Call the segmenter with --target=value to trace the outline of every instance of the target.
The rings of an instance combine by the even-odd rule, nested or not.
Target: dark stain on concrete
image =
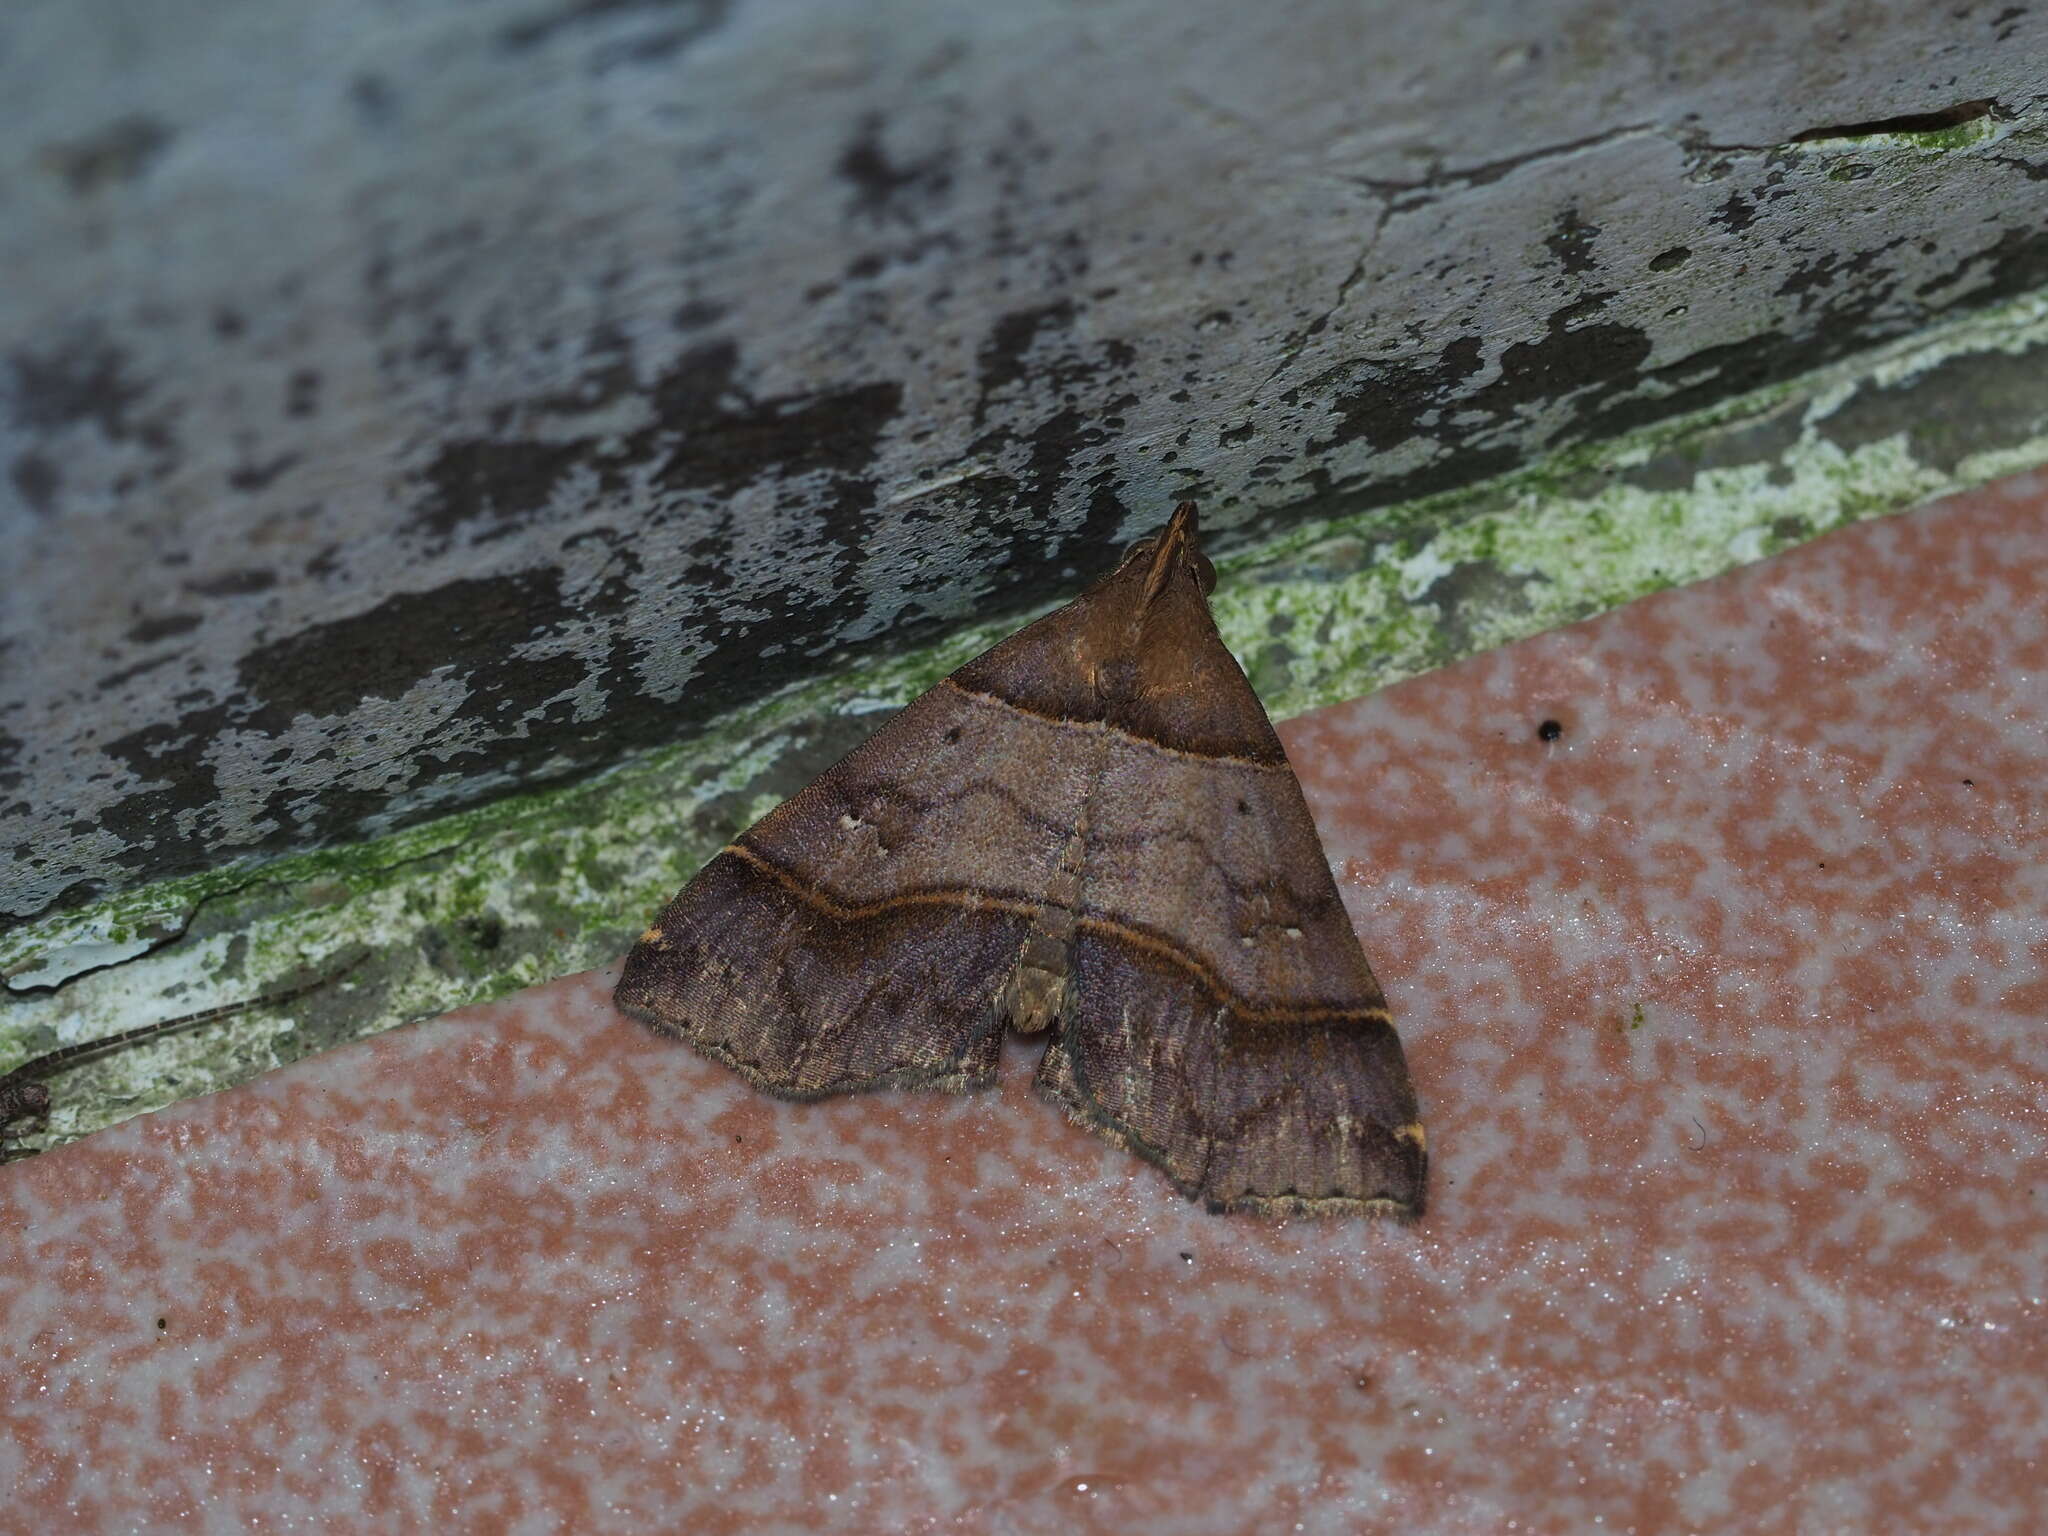
[[[129,375],[127,354],[95,332],[84,331],[48,348],[21,347],[10,354],[8,400],[11,419],[25,432],[47,434],[85,423],[92,423],[110,441],[126,441],[137,430],[133,409],[147,391]]]
[[[173,614],[146,618],[133,625],[126,633],[126,638],[133,644],[146,645],[191,632],[199,627],[202,622],[201,616],[194,614]]]
[[[141,179],[176,137],[175,131],[161,121],[140,113],[123,117],[81,138],[46,145],[41,153],[42,162],[65,182],[72,196],[84,198],[105,187]]]
[[[1653,351],[1652,338],[1640,328],[1610,321],[1573,327],[1579,312],[1576,306],[1552,316],[1545,338],[1512,344],[1502,352],[1499,378],[1470,396],[1469,405],[1486,416],[1504,421],[1526,406],[1582,396],[1603,400],[1624,394],[1639,385],[1642,367]]]
[[[1543,241],[1568,276],[1580,276],[1595,269],[1597,263],[1592,246],[1602,231],[1599,227],[1585,221],[1576,207],[1568,207],[1561,211],[1554,222],[1553,232]]]
[[[1729,197],[1716,216],[1716,221],[1731,234],[1740,234],[1756,220],[1756,205],[1738,190],[1731,190]]]
[[[1966,298],[1972,305],[1990,303],[2014,296],[2048,281],[2048,230],[2015,228],[2006,230],[1994,244],[1963,259],[1951,272],[1921,283],[1913,292],[1920,298],[1944,295],[1936,301],[1942,309]],[[1967,280],[1982,272],[1983,285],[1972,287]]]
[[[2042,392],[2042,361],[2037,353],[2013,355],[1989,351],[1957,356],[1893,386],[1865,388],[1817,425],[1819,432],[1848,452],[1904,433],[1914,458],[1951,472],[1971,454],[2003,447],[2048,430],[2048,396]]]
[[[1340,483],[1318,466],[1294,483],[1326,515],[1346,513],[1467,485],[1513,467],[1532,453],[1610,437],[1786,379],[1929,320],[1930,310],[1892,304],[1900,281],[1884,260],[1902,241],[1813,262],[1788,278],[1779,292],[1798,299],[1809,324],[1705,348],[1662,366],[1650,367],[1652,337],[1636,327],[1590,319],[1612,295],[1591,294],[1551,314],[1544,337],[1510,344],[1500,353],[1497,378],[1474,389],[1470,382],[1485,373],[1485,343],[1476,335],[1453,337],[1430,359],[1370,360],[1328,372],[1287,396],[1288,402],[1328,398],[1336,427],[1329,437],[1309,444],[1313,456],[1358,440],[1380,453],[1421,438],[1435,449],[1423,466],[1398,475]],[[1951,294],[1975,304],[2008,297],[2048,281],[2048,233],[2013,230],[1945,275],[1920,285],[1919,296]],[[1570,401],[1570,418],[1536,442],[1508,448],[1529,410]]]
[[[104,751],[145,783],[101,815],[101,826],[123,840],[122,865],[160,877],[208,867],[229,852],[274,852],[347,835],[392,807],[390,790],[330,783],[311,806],[302,787],[281,787],[261,807],[274,830],[233,847],[224,846],[215,821],[221,790],[209,755],[215,740],[230,728],[279,734],[302,715],[331,718],[348,715],[368,697],[397,698],[422,679],[444,670],[461,681],[467,694],[453,721],[482,720],[493,737],[493,764],[513,767],[537,781],[560,750],[593,767],[610,728],[597,724],[569,732],[571,705],[565,696],[585,680],[589,668],[575,657],[521,655],[528,642],[554,632],[573,615],[551,571],[531,571],[448,583],[430,592],[399,594],[360,614],[308,628],[256,649],[240,665],[241,696],[160,721],[107,744]],[[402,744],[413,768],[405,788],[413,793],[469,776],[474,764],[432,758],[433,742],[409,740]],[[92,898],[90,885],[66,893],[65,902]],[[271,761],[291,759],[294,748],[281,742]]]
[[[1023,380],[1029,371],[1026,361],[1042,335],[1053,336],[1070,329],[1077,313],[1072,300],[1064,299],[1010,312],[998,318],[977,352],[978,392],[973,419],[977,428],[985,423],[991,404],[1006,388]]]
[[[916,161],[899,162],[890,155],[883,141],[884,123],[880,117],[872,115],[864,119],[834,165],[837,172],[854,190],[851,211],[875,222],[891,218],[914,224],[923,209],[944,201],[952,184],[951,155],[943,149]]]
[[[564,613],[557,577],[551,571],[535,570],[504,576],[455,580],[428,591],[396,594],[357,615],[307,627],[249,652],[238,665],[238,678],[255,707],[236,721],[237,725],[274,732],[287,728],[297,716],[335,717],[350,713],[367,697],[396,699],[436,670],[462,676],[505,664],[523,643],[547,632]]]
[[[885,249],[864,251],[849,260],[842,271],[846,284],[867,284],[891,268],[914,268],[930,262],[953,259],[961,249],[961,240],[949,229],[917,234]],[[807,291],[814,301],[820,301],[840,291],[840,283],[827,283]]]
[[[1729,426],[1690,443],[1685,449],[1657,454],[1638,465],[1625,469],[1616,478],[1619,482],[1654,492],[1690,492],[1699,473],[1769,463],[1774,484],[1789,478],[1782,459],[1803,433],[1799,411],[1779,410],[1757,419]]]
[[[1622,386],[1593,393],[1566,428],[1550,437],[1550,446],[1574,444],[1629,431],[1795,375],[1867,342],[1845,329],[1837,352],[1826,351],[1827,342],[1821,337],[1774,332],[1701,350],[1661,367],[1640,371]],[[1639,392],[1645,383],[1654,383],[1655,389]]]
[[[1907,242],[1908,237],[1902,236],[1878,246],[1852,253],[1836,251],[1793,269],[1775,291],[1778,296],[1797,298],[1802,313],[1814,308],[1828,290],[1840,286],[1844,281],[1867,274],[1886,254]]]
[[[1123,551],[1115,540],[1128,519],[1127,509],[1116,493],[1111,468],[1097,469],[1088,482],[1089,492],[1079,526],[1057,539],[1027,537],[1042,524],[1042,509],[1051,501],[1051,488],[1060,484],[1078,457],[1109,442],[1110,433],[1086,423],[1078,412],[1067,411],[1047,419],[1030,435],[1031,465],[1024,485],[1040,488],[1009,503],[1010,526],[1023,537],[1012,537],[996,566],[1003,591],[1001,600],[1013,605],[1100,575],[1113,566]]]
[[[725,316],[727,310],[720,304],[699,298],[689,300],[680,305],[671,318],[671,322],[678,331],[691,332],[709,329]]]
[[[553,415],[577,416],[596,411],[639,392],[640,385],[635,365],[634,349],[628,337],[613,324],[604,321],[594,326],[586,339],[580,373],[566,388],[536,396],[528,403],[531,411]]]
[[[1653,343],[1642,329],[1611,322],[1573,325],[1575,319],[1599,307],[1607,295],[1592,295],[1552,315],[1544,338],[1510,344],[1500,355],[1496,378],[1475,390],[1462,387],[1484,371],[1484,342],[1477,334],[1452,338],[1433,361],[1372,363],[1332,396],[1338,425],[1330,438],[1309,444],[1312,456],[1360,439],[1380,453],[1420,437],[1438,450],[1422,466],[1351,488],[1335,500],[1345,513],[1456,488],[1505,471],[1523,458],[1527,451],[1506,441],[1487,442],[1519,424],[1526,410],[1562,399],[1580,399],[1584,411],[1637,387]],[[1319,468],[1305,483],[1319,499],[1337,491]],[[1309,384],[1302,393],[1317,393],[1329,380]]]
[[[730,0],[574,0],[570,3],[539,11],[499,30],[499,44],[510,51],[524,51],[600,23],[635,17],[661,22],[660,47],[665,57],[722,25],[730,12]]]
[[[1643,376],[1667,392],[1618,401],[1576,423],[1571,440],[1590,440],[1695,409],[1790,377],[1926,324],[1937,313],[1965,300],[1973,306],[2007,299],[2048,282],[2048,231],[2010,230],[1989,249],[1970,255],[1936,284],[1923,284],[1919,294],[1950,288],[1950,302],[1916,309],[1891,303],[1900,281],[1896,275],[1872,276],[1841,291],[1831,302],[1815,305],[1813,327],[1805,332],[1776,331],[1702,350]],[[1980,277],[1978,285],[1965,286],[1970,276]]]
[[[738,384],[739,356],[736,343],[726,339],[692,349],[664,374],[651,394],[657,423],[627,440],[626,459],[655,461],[659,483],[668,488],[731,491],[778,470],[785,475],[824,471],[845,476],[871,472],[882,434],[901,412],[902,385],[891,380],[820,392],[754,400]]]
[[[749,591],[735,611],[689,614],[685,636],[702,651],[688,698],[680,706],[647,696],[639,683],[638,651],[661,638],[622,628],[594,660],[535,645],[631,608],[645,597],[631,531],[602,530],[613,550],[590,589],[568,595],[554,567],[449,581],[425,591],[396,594],[359,613],[269,640],[241,658],[233,697],[186,696],[184,713],[106,744],[105,753],[144,782],[100,820],[125,846],[117,863],[153,878],[189,873],[235,853],[275,853],[353,835],[371,818],[394,820],[394,801],[416,800],[422,815],[445,804],[432,791],[474,777],[482,750],[492,770],[529,785],[606,766],[625,750],[672,740],[692,724],[814,669],[817,657],[860,617],[866,600],[852,578],[871,552],[877,495],[872,469],[880,438],[900,412],[900,388],[891,382],[780,398],[755,398],[739,383],[737,346],[721,340],[688,352],[649,391],[655,420],[615,450],[662,490],[718,496],[775,472],[829,477],[828,509],[804,547],[832,551],[822,569],[813,559],[783,587]],[[459,682],[461,703],[424,739],[393,740],[406,768],[397,790],[368,774],[361,789],[337,778],[312,795],[301,786],[279,787],[260,808],[269,829],[229,847],[219,833],[213,744],[229,729],[281,736],[302,718],[346,718],[370,698],[396,699],[437,673]],[[519,442],[473,444],[470,458],[441,456],[423,520],[429,532],[500,514],[580,463],[604,463],[595,438],[577,438],[536,460]],[[723,512],[686,550],[673,582],[727,590],[741,532]],[[263,589],[270,573],[235,572],[194,583],[204,595],[226,597]],[[138,623],[129,639],[149,643],[196,628],[198,616],[176,615]],[[594,685],[609,697],[603,719],[577,722],[575,694]],[[955,614],[916,615],[898,635],[931,635]],[[456,752],[461,726],[475,726],[484,746]],[[81,881],[61,901],[90,900],[101,888]],[[295,757],[293,744],[279,741],[273,762]]]
[[[1330,438],[1310,444],[1312,455],[1356,440],[1381,453],[1421,437],[1437,450],[1422,467],[1400,475],[1340,487],[1318,469],[1298,484],[1346,512],[1464,486],[1514,467],[1533,449],[1506,445],[1530,411],[1569,401],[1571,416],[1532,446],[1535,452],[1615,435],[1786,378],[1871,342],[1873,316],[1889,296],[1891,285],[1865,283],[1831,306],[1818,303],[1819,328],[1812,335],[1775,332],[1705,349],[1660,367],[1648,367],[1654,344],[1647,331],[1615,322],[1582,323],[1612,295],[1593,294],[1551,315],[1544,337],[1510,344],[1501,352],[1496,378],[1474,389],[1468,384],[1485,370],[1482,338],[1472,334],[1447,341],[1433,361],[1370,362],[1339,385],[1326,376],[1305,386],[1309,398],[1328,391],[1338,423]]]
[[[227,481],[230,488],[246,495],[264,491],[279,477],[298,463],[301,456],[296,452],[286,452],[269,461],[245,463],[228,472]]]
[[[513,524],[545,506],[564,477],[593,456],[594,440],[580,437],[564,442],[529,439],[460,439],[444,444],[420,476],[430,491],[413,518],[413,525],[434,537],[441,548],[465,525],[480,524],[486,529]]]
[[[1431,648],[1443,663],[1471,653],[1476,643],[1472,628],[1474,616],[1527,611],[1526,589],[1535,576],[1508,573],[1489,561],[1460,562],[1435,581],[1423,594],[1423,600],[1435,606],[1439,617]]]
[[[1042,583],[1062,584],[1075,575],[1077,558],[1091,575],[1115,558],[1114,537],[1128,517],[1114,490],[1113,441],[1138,397],[1127,392],[1103,398],[1106,390],[1135,370],[1135,349],[1120,339],[1078,342],[1073,331],[1081,310],[1071,298],[1060,297],[999,316],[978,350],[975,425],[983,428],[998,400],[1044,402],[1036,421],[1012,421],[983,432],[969,443],[969,455],[1002,466],[1001,472],[981,476],[961,487],[964,497],[981,511],[972,530],[1000,529],[1004,547],[990,555],[1001,591],[1027,602],[1029,587]],[[1076,477],[1089,489],[1081,526],[1059,540],[1020,538]],[[1088,264],[1084,245],[1068,246],[1076,267]]]
[[[96,686],[102,692],[114,689],[134,678],[155,670],[177,659],[177,652],[171,652],[140,661],[100,679]]]
[[[598,572],[594,584],[576,595],[577,610],[586,616],[609,617],[628,609],[636,595],[636,579],[646,567],[628,535],[606,524],[579,531],[561,543],[560,549],[565,553],[587,542],[601,544],[609,550]]]
[[[218,597],[250,595],[268,590],[276,585],[278,578],[275,572],[267,568],[249,567],[225,572],[208,578],[188,580],[183,583],[185,590],[201,596]]]
[[[24,502],[36,513],[47,515],[55,509],[61,486],[61,476],[54,463],[43,454],[30,450],[17,456],[10,467],[10,479]]]
[[[365,73],[356,76],[348,85],[348,99],[366,126],[372,129],[382,129],[390,125],[397,115],[399,108],[397,97],[388,80],[375,73]]]
[[[739,382],[740,359],[736,342],[724,338],[691,348],[646,392],[653,419],[649,425],[614,441],[593,435],[553,441],[518,438],[462,439],[445,444],[421,475],[430,492],[412,521],[441,547],[461,528],[478,524],[483,534],[522,522],[548,503],[565,476],[589,470],[602,493],[617,493],[629,468],[646,469],[660,489],[729,492],[779,470],[787,476],[817,471],[858,475],[870,470],[882,434],[900,412],[901,385],[894,382],[863,384],[809,394],[754,399]]]
[[[2031,161],[2022,157],[1997,155],[1987,157],[1995,163],[2020,172],[2025,179],[2031,182],[2048,181],[2048,161]]]
[[[99,813],[99,827],[120,841],[118,862],[129,869],[157,874],[184,874],[219,862],[224,852],[203,826],[185,824],[184,814],[210,807],[217,787],[202,754],[215,735],[232,723],[229,710],[218,706],[210,710],[191,711],[173,720],[160,720],[103,744],[104,755],[130,770],[145,787],[126,793]],[[78,882],[51,904],[53,908],[99,893],[101,882]]]
[[[1458,388],[1484,369],[1484,339],[1475,334],[1455,337],[1442,346],[1433,362],[1370,358],[1339,370],[1329,371],[1283,397],[1292,406],[1336,387],[1331,399],[1337,425],[1329,438],[1309,443],[1310,454],[1320,454],[1358,440],[1380,453],[1441,427],[1446,436],[1450,430],[1444,412]]]
[[[310,367],[294,370],[288,382],[285,407],[287,416],[297,419],[312,417],[318,409],[321,380],[319,371]]]

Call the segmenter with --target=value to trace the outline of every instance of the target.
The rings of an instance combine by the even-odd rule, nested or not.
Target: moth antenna
[[[81,1060],[225,1018],[255,1008],[281,1004],[311,993],[355,970],[367,956],[368,950],[359,949],[344,964],[297,983],[237,1001],[141,1025],[87,1041],[76,1042],[30,1059],[0,1077],[0,1139],[10,1135],[17,1122],[47,1114],[50,1093],[42,1080]]]

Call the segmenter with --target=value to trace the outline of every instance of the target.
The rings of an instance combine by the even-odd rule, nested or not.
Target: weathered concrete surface
[[[867,658],[737,710],[680,742],[571,785],[513,795],[360,843],[159,881],[0,933],[0,1071],[45,1051],[330,977],[318,994],[243,1011],[160,1044],[104,1055],[53,1080],[54,1113],[23,1138],[35,1150],[403,1022],[618,958],[663,902],[726,840],[867,735],[884,716],[1009,629],[1001,618],[923,647]],[[2048,462],[2048,291],[2040,291],[1713,409],[1550,458],[1465,491],[1298,528],[1222,558],[1213,604],[1222,632],[1278,720],[1794,546],[1822,532]]]
[[[1180,3],[829,6],[820,0],[445,0],[387,11],[344,1],[170,0],[144,7],[23,0],[0,16],[0,563],[10,578],[0,645],[0,923],[146,880],[366,834],[611,762],[868,643],[897,644],[1024,603],[1098,565],[1175,495],[1200,495],[1225,534],[1407,498],[1750,387],[2048,279],[2048,16],[2017,8],[1548,3],[1496,8]]]

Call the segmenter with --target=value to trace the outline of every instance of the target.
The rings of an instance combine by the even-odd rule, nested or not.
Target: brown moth
[[[729,1065],[766,1092],[795,1100],[884,1088],[977,1089],[994,1081],[1005,1030],[1049,1036],[1036,1081],[1077,1122],[1162,1167],[1178,1189],[1220,1211],[1421,1214],[1427,1161],[1413,1090],[1389,1012],[1340,899],[1299,786],[1264,710],[1217,630],[1206,600],[1215,572],[1198,547],[1195,505],[1184,502],[1104,580],[939,682],[830,770],[730,843],[674,898],[628,956],[615,999],[623,1011]]]

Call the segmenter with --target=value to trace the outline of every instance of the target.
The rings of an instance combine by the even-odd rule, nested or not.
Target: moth
[[[1035,1080],[1076,1122],[1160,1167],[1181,1192],[1217,1211],[1419,1216],[1425,1199],[1426,1143],[1403,1053],[1388,1008],[1341,901],[1298,782],[1264,710],[1217,630],[1207,600],[1216,572],[1199,547],[1196,506],[1185,502],[1104,579],[931,687],[836,765],[728,844],[674,897],[629,953],[614,997],[622,1011],[728,1065],[765,1092],[794,1100],[899,1087],[961,1092],[993,1083],[1006,1030],[1047,1037]]]

